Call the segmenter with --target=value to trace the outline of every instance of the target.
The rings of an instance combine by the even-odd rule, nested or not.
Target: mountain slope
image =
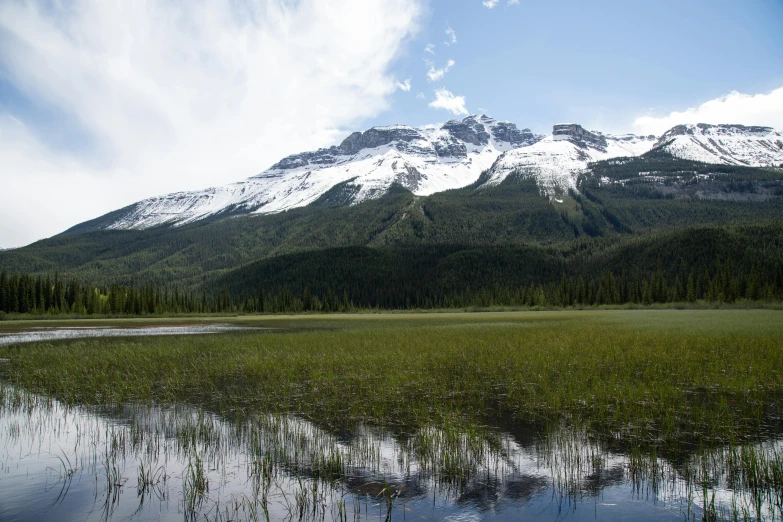
[[[182,192],[145,200],[93,221],[75,227],[69,232],[79,232],[95,229],[144,229],[162,225],[182,225],[212,216],[242,213],[272,213],[308,205],[316,201],[334,187],[341,184],[348,187],[350,196],[345,203],[355,203],[379,197],[396,183],[419,195],[427,195],[472,184],[505,151],[534,143],[542,138],[526,129],[520,130],[513,124],[495,120],[486,116],[470,116],[460,121],[452,120],[439,127],[412,128],[404,125],[373,128],[363,133],[352,133],[339,146],[288,156],[263,173],[241,182],[195,192]]]
[[[578,180],[593,162],[622,157],[636,157],[653,152],[659,155],[723,165],[776,166],[783,163],[783,134],[766,127],[744,127],[740,125],[681,125],[672,129],[659,139],[654,136],[612,135],[588,131],[576,124],[556,124],[550,136],[535,135],[528,129],[519,130],[515,125],[482,115],[449,121],[442,125],[417,128],[402,125],[376,128],[351,134],[339,146],[288,156],[263,173],[244,181],[201,191],[176,193],[145,200],[73,227],[66,233],[78,233],[99,230],[141,230],[162,226],[180,226],[207,219],[250,214],[273,214],[310,205],[318,206],[351,205],[379,198],[396,185],[418,196],[426,196],[468,186],[484,188],[497,186],[513,173],[534,180],[543,194],[553,198],[578,189]]]
[[[676,126],[662,135],[655,147],[676,157],[705,163],[743,165],[755,167],[770,166],[783,166],[783,132],[767,127],[732,125],[689,124]]]
[[[535,180],[522,174],[510,175],[496,185],[476,185],[420,197],[395,184],[382,197],[347,206],[326,198],[317,204],[267,215],[251,215],[235,219],[207,219],[177,227],[159,227],[143,230],[103,230],[58,236],[0,254],[0,268],[11,272],[54,273],[100,284],[110,281],[177,284],[182,288],[198,289],[229,271],[258,260],[342,246],[386,247],[453,245],[479,250],[492,246],[528,246],[577,252],[623,242],[661,232],[706,225],[717,226],[779,222],[783,217],[783,170],[704,164],[673,158],[665,154],[647,154],[641,157],[616,159],[590,164],[577,183],[577,190],[550,197],[543,193]]]
[[[554,126],[553,134],[530,146],[515,149],[502,155],[490,170],[486,178],[485,185],[497,185],[513,172],[518,172],[535,179],[544,192],[550,195],[577,188],[577,177],[586,170],[589,163],[618,157],[627,157],[640,156],[654,147],[656,136],[645,136],[626,135],[616,136],[590,132],[575,124],[563,124]]]

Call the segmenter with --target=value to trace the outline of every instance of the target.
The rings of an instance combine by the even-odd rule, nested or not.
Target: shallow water
[[[482,434],[429,427],[401,437],[365,425],[348,434],[334,434],[296,416],[255,415],[241,418],[239,411],[226,418],[186,404],[168,407],[131,405],[114,410],[72,407],[0,383],[0,521],[91,520],[452,520],[702,520],[705,494],[719,518],[743,512],[768,520],[779,519],[780,513],[774,502],[731,487],[731,479],[720,466],[698,468],[704,480],[698,483],[682,474],[690,466],[654,458],[648,470],[633,465],[630,457],[608,450],[579,431],[566,428],[543,437],[532,432]],[[781,440],[753,446],[754,451],[771,453],[783,451]],[[714,463],[724,458],[716,449]]]
[[[40,327],[22,332],[0,333],[0,346],[6,346],[30,342],[62,340],[67,339],[116,337],[157,336],[186,335],[196,335],[222,333],[249,329],[248,327],[220,324],[214,325],[155,326],[128,328],[120,328],[108,326],[74,327]],[[251,328],[256,330],[261,328]]]

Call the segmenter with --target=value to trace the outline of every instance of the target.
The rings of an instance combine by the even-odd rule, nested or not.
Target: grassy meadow
[[[277,316],[222,318],[213,321],[246,325],[255,328],[226,334],[195,336],[91,339],[36,343],[0,348],[2,377],[5,381],[73,403],[111,405],[127,402],[191,403],[236,416],[261,411],[298,414],[326,427],[345,430],[364,422],[405,434],[427,425],[493,426],[517,422],[546,427],[567,423],[586,427],[591,434],[614,442],[660,448],[730,443],[763,437],[779,429],[783,376],[783,312],[772,310],[630,310],[606,311]],[[185,318],[173,320],[120,320],[70,321],[68,326],[176,324],[201,323],[209,320]],[[26,323],[7,321],[0,326],[6,331],[26,329]],[[35,326],[57,326],[55,322]]]

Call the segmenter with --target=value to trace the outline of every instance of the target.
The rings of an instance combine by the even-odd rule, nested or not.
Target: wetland
[[[20,340],[0,346],[0,520],[514,520],[518,519],[779,520],[783,514],[783,313],[771,310],[630,311],[386,314],[239,317],[197,322],[209,335],[147,335]],[[0,323],[0,336],[68,327],[74,331],[193,327],[193,319],[172,320],[94,321],[59,323]]]

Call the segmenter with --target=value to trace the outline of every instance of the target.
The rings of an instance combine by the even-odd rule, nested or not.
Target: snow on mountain
[[[613,135],[587,130],[576,124],[556,124],[550,137],[535,135],[528,129],[518,129],[514,124],[483,115],[448,121],[442,125],[417,128],[401,125],[378,127],[351,134],[340,145],[287,157],[260,174],[240,182],[201,191],[176,193],[148,199],[74,228],[143,229],[161,225],[177,226],[217,215],[278,212],[311,204],[323,197],[344,204],[352,204],[381,196],[396,182],[420,196],[469,185],[482,178],[484,186],[497,185],[515,171],[535,178],[543,192],[551,196],[560,191],[575,189],[578,176],[586,170],[590,162],[625,156],[638,156],[655,148],[681,158],[712,163],[762,166],[783,165],[783,133],[767,127],[746,127],[739,125],[678,125],[659,138],[653,136]]]
[[[554,125],[553,134],[530,146],[514,149],[503,154],[491,168],[483,186],[489,186],[498,184],[514,171],[535,178],[543,191],[551,196],[558,190],[576,189],[577,176],[587,169],[588,163],[622,156],[638,156],[652,149],[658,139],[654,136],[616,135],[605,135],[599,132],[590,132],[575,124]]]
[[[732,125],[687,124],[675,126],[664,134],[656,144],[662,150],[680,158],[703,162],[741,165],[757,167],[783,165],[783,132],[767,127]]]
[[[338,146],[289,156],[262,173],[241,182],[201,191],[176,193],[145,200],[131,206],[121,216],[104,227],[112,229],[142,229],[165,224],[180,225],[225,212],[258,213],[272,213],[311,204],[336,185],[343,183],[351,190],[351,204],[382,195],[395,181],[418,195],[426,195],[467,185],[476,181],[482,172],[490,168],[499,156],[507,151],[533,144],[543,138],[527,129],[520,130],[513,124],[482,115],[449,121],[442,125],[417,128],[402,125],[373,128],[363,133],[357,132],[350,135]]]

